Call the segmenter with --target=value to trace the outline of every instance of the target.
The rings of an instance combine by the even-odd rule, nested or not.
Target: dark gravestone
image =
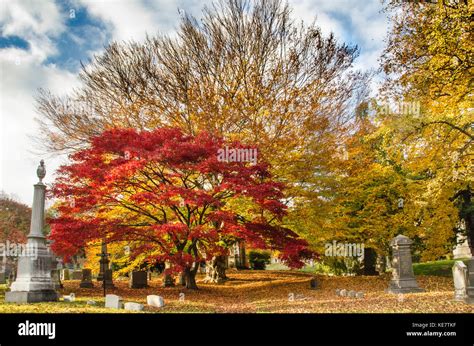
[[[80,270],[74,270],[72,273],[72,280],[82,280],[82,271]]]
[[[92,275],[91,269],[83,269],[82,272],[82,277],[80,285],[81,288],[93,288]]]
[[[378,275],[376,268],[377,255],[375,250],[372,248],[364,248],[363,270],[363,275],[372,276]]]
[[[113,274],[112,276],[113,271],[110,269],[106,269],[105,271],[105,284],[106,288],[115,288],[114,284],[113,283]],[[102,286],[103,288],[103,283],[104,281],[102,281]]]
[[[315,289],[319,288],[319,284],[317,280],[317,279],[314,278],[310,280],[310,289]]]
[[[147,280],[147,272],[145,271],[134,271],[130,273],[130,280],[129,284],[130,288],[144,288],[148,287]]]

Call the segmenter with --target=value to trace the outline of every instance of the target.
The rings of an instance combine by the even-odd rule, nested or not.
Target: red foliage
[[[280,250],[283,259],[293,266],[302,265],[301,258],[313,256],[307,249],[307,243],[291,230],[275,225],[285,214],[285,205],[281,202],[283,185],[272,180],[266,163],[251,164],[244,162],[223,162],[218,160],[218,150],[226,145],[245,148],[241,143],[228,143],[205,132],[189,137],[176,128],[161,128],[150,132],[127,129],[112,129],[93,139],[90,147],[71,156],[72,163],[59,169],[57,179],[52,189],[52,195],[63,201],[58,208],[59,216],[51,221],[54,251],[67,257],[73,255],[90,241],[106,238],[110,241],[129,241],[144,245],[135,247],[136,251],[149,252],[149,259],[159,261],[168,260],[177,268],[187,268],[211,255],[225,253],[226,245],[237,239],[243,239],[253,247]],[[230,199],[243,196],[253,200],[259,211],[253,210],[254,220],[248,220],[225,206]]]

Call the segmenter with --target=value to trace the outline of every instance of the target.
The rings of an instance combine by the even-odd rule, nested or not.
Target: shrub
[[[249,262],[251,269],[258,270],[264,270],[267,264],[271,263],[270,262],[270,253],[261,251],[255,251],[253,250],[249,252]]]

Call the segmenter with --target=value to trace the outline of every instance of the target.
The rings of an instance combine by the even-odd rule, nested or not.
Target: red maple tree
[[[218,150],[226,146],[243,149],[249,148],[238,142],[226,143],[223,139],[204,132],[194,136],[185,135],[178,128],[160,128],[153,131],[136,131],[132,129],[115,129],[106,131],[92,140],[89,148],[71,155],[71,163],[58,169],[58,177],[52,188],[52,195],[60,200],[57,217],[50,220],[53,251],[66,257],[72,255],[86,246],[88,242],[106,238],[107,242],[122,241],[133,242],[135,253],[146,254],[148,262],[169,262],[174,270],[183,273],[187,288],[197,288],[195,278],[199,263],[216,255],[226,254],[228,245],[239,238],[253,248],[279,250],[281,259],[293,268],[303,266],[302,259],[311,257],[307,242],[291,230],[281,226],[281,221],[286,212],[286,207],[282,202],[284,185],[271,179],[268,163],[260,162],[253,165],[247,162],[226,162],[218,159]],[[245,213],[238,213],[230,201],[238,199],[245,200]]]

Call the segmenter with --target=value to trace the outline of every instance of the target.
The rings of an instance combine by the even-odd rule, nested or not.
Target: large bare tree
[[[177,126],[192,134],[204,129],[226,137],[257,143],[262,150],[259,155],[272,163],[275,176],[291,185],[289,196],[294,200],[293,207],[303,200],[305,206],[330,189],[328,173],[341,134],[350,120],[357,101],[365,96],[368,75],[353,70],[352,65],[358,54],[358,48],[337,42],[333,35],[324,36],[315,22],[309,25],[292,20],[290,7],[279,0],[259,1],[228,0],[217,2],[204,10],[200,21],[188,15],[183,15],[176,35],[172,37],[163,36],[149,37],[143,42],[112,43],[88,65],[84,65],[80,74],[83,86],[67,98],[61,98],[42,90],[38,100],[42,138],[47,137],[47,149],[56,152],[77,150],[87,145],[91,136],[113,127],[130,127],[138,129],[151,129],[162,126]]]

